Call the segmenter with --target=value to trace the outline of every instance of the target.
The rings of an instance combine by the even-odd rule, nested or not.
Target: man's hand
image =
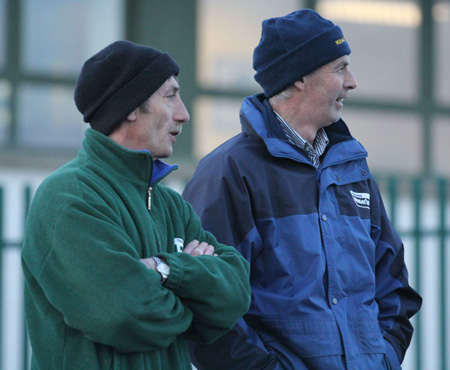
[[[139,260],[149,269],[153,269],[152,270],[156,271],[156,263],[154,259],[150,257],[151,258],[144,258]]]
[[[200,243],[198,240],[193,240],[184,248],[182,252],[185,253],[189,254],[193,256],[208,255],[215,255],[214,252],[214,246],[210,245],[205,242]]]
[[[205,242],[199,243],[199,240],[193,240],[183,249],[183,253],[189,254],[193,256],[207,255],[211,255],[218,256],[214,252],[214,246],[210,245]],[[156,270],[156,263],[153,258],[144,258],[139,260],[149,269]]]

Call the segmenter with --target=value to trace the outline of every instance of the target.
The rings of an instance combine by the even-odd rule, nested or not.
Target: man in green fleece
[[[177,168],[163,163],[160,159],[169,157],[183,124],[189,120],[189,115],[179,95],[178,65],[168,54],[152,48],[125,41],[117,41],[87,60],[82,68],[75,91],[75,104],[90,125],[78,156],[44,180],[35,195],[29,211],[22,254],[22,263],[25,280],[25,313],[32,349],[32,370],[191,370],[190,360],[185,343],[186,339],[209,343],[226,333],[248,309],[250,298],[249,265],[234,248],[218,243],[213,235],[203,230],[191,206],[176,192],[160,184],[160,180]]]

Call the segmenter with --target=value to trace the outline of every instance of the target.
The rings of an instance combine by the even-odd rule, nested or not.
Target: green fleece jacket
[[[35,195],[28,214],[22,257],[22,265],[25,278],[25,309],[27,325],[32,347],[32,370],[191,370],[185,339],[211,342],[229,330],[248,308],[250,299],[249,266],[246,260],[232,247],[219,244],[213,235],[203,230],[199,220],[189,204],[177,192],[157,183],[175,168],[153,160],[149,152],[127,150],[96,131],[88,128],[82,148],[77,157],[44,180]],[[165,285],[161,285],[159,273],[145,267],[140,259],[157,255],[165,258],[170,266],[170,275]],[[193,256],[180,252],[184,245],[195,239],[214,245],[217,256]]]

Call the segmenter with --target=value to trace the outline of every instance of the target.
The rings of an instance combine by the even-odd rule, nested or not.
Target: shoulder
[[[33,199],[34,202],[39,202],[54,203],[55,200],[65,198],[69,194],[78,192],[79,188],[77,171],[72,168],[72,164],[68,163],[51,174],[46,178],[42,182],[39,186]]]
[[[198,165],[194,176],[198,176],[202,174],[210,175],[213,173],[219,176],[224,175],[228,175],[238,170],[241,172],[248,168],[254,167],[254,165],[261,161],[261,159],[267,155],[267,150],[263,141],[251,136],[242,133],[228,140],[201,159]]]
[[[107,201],[112,195],[111,187],[105,179],[87,166],[76,159],[58,169],[47,177],[39,186],[33,198],[30,210],[40,215],[45,208],[47,214],[41,215],[45,218],[59,213],[64,209],[71,208],[84,209],[86,204],[97,205],[113,203]],[[104,207],[100,207],[105,211]]]

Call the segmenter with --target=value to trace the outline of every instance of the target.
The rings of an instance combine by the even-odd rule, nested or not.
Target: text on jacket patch
[[[355,203],[358,207],[365,208],[370,208],[370,194],[368,193],[362,193],[354,192],[350,190],[350,192]]]

